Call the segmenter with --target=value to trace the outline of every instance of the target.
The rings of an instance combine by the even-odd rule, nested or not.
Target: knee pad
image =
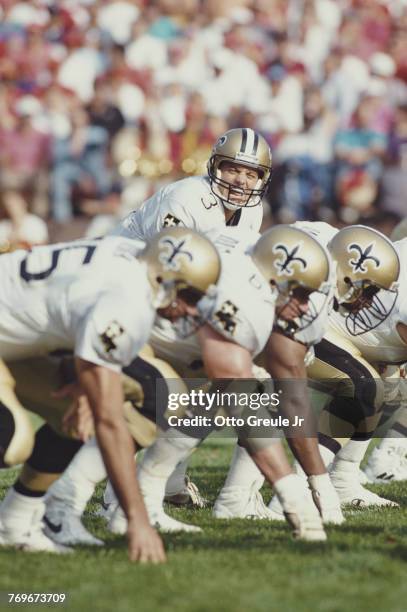
[[[60,473],[64,471],[72,459],[83,443],[77,440],[64,437],[55,432],[49,425],[45,424],[36,432],[33,451],[26,464],[31,468],[39,472],[52,473]]]

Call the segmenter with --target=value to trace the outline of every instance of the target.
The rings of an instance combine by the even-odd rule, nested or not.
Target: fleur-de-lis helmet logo
[[[276,244],[273,248],[273,252],[281,254],[281,258],[274,261],[274,266],[277,270],[277,273],[280,277],[281,275],[292,276],[295,270],[295,264],[300,265],[304,271],[307,267],[307,263],[305,259],[297,255],[303,243],[301,240],[298,244],[291,248],[281,243]]]
[[[376,243],[372,242],[365,248],[361,247],[358,243],[353,243],[348,246],[348,252],[356,251],[357,255],[354,259],[350,259],[349,263],[352,267],[354,272],[368,273],[368,269],[365,264],[369,261],[371,261],[375,264],[376,268],[380,268],[380,261],[378,258],[371,254],[373,248]]]
[[[193,256],[191,252],[183,248],[188,242],[188,236],[177,240],[176,238],[169,236],[161,239],[159,242],[159,260],[165,271],[172,271],[176,272],[181,270],[181,267],[184,262],[193,262]]]

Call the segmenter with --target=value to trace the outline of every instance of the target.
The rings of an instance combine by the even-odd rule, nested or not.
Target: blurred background
[[[388,233],[407,211],[407,0],[30,0],[0,0],[0,249],[102,234],[164,184],[191,174],[204,174],[212,145],[220,134],[232,127],[251,127],[261,132],[272,146],[274,162],[273,183],[264,203],[265,225],[301,219],[324,220],[339,226],[360,221]]]

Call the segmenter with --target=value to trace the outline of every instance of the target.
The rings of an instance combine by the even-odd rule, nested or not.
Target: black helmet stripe
[[[247,129],[243,129],[242,132],[242,141],[240,151],[242,153],[244,153],[246,148],[247,140]]]
[[[259,137],[257,132],[254,132],[254,141],[253,145],[252,154],[254,157],[257,153],[257,150],[259,141]]]

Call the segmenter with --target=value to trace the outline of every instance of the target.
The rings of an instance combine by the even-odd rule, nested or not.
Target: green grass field
[[[204,533],[165,536],[169,562],[163,566],[138,566],[127,562],[125,539],[108,534],[101,519],[93,516],[98,494],[89,508],[84,522],[95,534],[106,540],[105,549],[80,548],[71,556],[25,553],[6,549],[0,550],[0,610],[8,607],[6,594],[10,592],[66,592],[68,602],[63,605],[34,605],[36,611],[58,608],[79,611],[201,612],[217,611],[336,612],[348,611],[385,612],[404,612],[407,607],[407,483],[385,486],[372,489],[397,501],[403,508],[372,511],[355,510],[347,514],[348,520],[344,526],[329,528],[329,542],[309,544],[292,541],[286,525],[247,520],[215,521],[211,516],[211,510],[170,510],[174,517],[201,525]],[[193,458],[191,474],[205,495],[213,502],[224,477],[232,450],[232,445],[212,440],[197,452]],[[1,476],[2,496],[14,476],[13,471],[2,471]],[[264,489],[265,497],[270,498],[270,489]]]

